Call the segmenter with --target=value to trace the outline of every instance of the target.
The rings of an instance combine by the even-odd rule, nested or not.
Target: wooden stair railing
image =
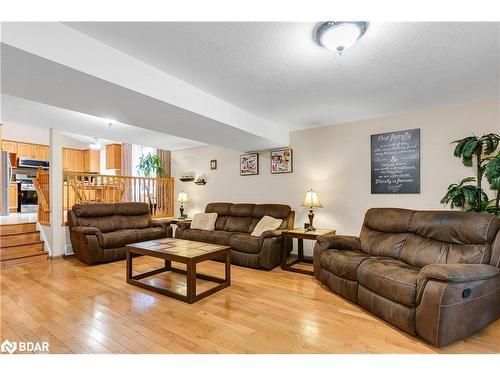
[[[50,183],[49,172],[38,166],[36,177],[33,182],[34,184],[38,199],[38,220],[41,224],[48,225],[50,224]]]

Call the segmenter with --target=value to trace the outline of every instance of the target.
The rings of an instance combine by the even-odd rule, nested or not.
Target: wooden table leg
[[[282,251],[281,258],[281,268],[283,269],[286,265],[287,258],[288,242],[288,238],[286,235],[282,235],[282,246],[281,253]]]
[[[189,260],[187,264],[187,271],[186,275],[187,279],[187,299],[188,303],[194,303],[196,298],[196,264],[193,260]]]
[[[228,286],[230,285],[231,281],[231,254],[230,250],[227,250],[225,264],[225,281],[226,281]]]
[[[132,280],[132,257],[130,251],[127,251],[126,254],[126,279],[128,282],[131,278]]]
[[[298,259],[301,263],[304,259],[304,245],[303,240],[302,238],[298,238]]]
[[[170,271],[171,269],[171,262],[170,260],[166,260],[165,259],[164,264],[165,271]]]

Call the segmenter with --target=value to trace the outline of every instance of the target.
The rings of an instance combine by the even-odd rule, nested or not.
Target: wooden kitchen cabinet
[[[106,169],[115,169],[120,170],[121,168],[121,144],[109,144],[107,145],[106,146]]]
[[[18,142],[17,145],[17,157],[20,158],[33,158],[34,152],[34,145],[30,143]]]
[[[5,140],[2,140],[1,143],[1,147],[2,151],[7,151],[10,153],[18,154],[17,153],[17,142]]]
[[[98,150],[85,150],[84,153],[84,171],[87,172],[95,173],[99,173],[100,169],[100,151]]]
[[[63,171],[80,172],[85,172],[85,165],[84,150],[67,148],[63,148]]]
[[[9,186],[8,194],[9,204],[9,212],[17,212],[18,200],[18,184],[12,184],[12,182]]]
[[[37,160],[49,160],[49,147],[44,145],[34,144],[33,147],[33,158]]]

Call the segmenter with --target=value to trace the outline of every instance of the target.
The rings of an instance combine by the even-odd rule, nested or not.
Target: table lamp
[[[188,198],[187,193],[183,192],[180,192],[177,199],[177,202],[180,203],[180,219],[184,219],[188,216],[186,215],[184,215],[184,203],[188,203]]]
[[[317,194],[314,190],[310,189],[312,190],[307,191],[304,200],[302,204],[303,207],[309,207],[309,212],[308,216],[309,220],[309,225],[306,229],[306,231],[313,231],[317,228],[314,228],[313,223],[314,215],[313,208],[315,207],[319,207],[317,208],[323,207],[319,201]]]

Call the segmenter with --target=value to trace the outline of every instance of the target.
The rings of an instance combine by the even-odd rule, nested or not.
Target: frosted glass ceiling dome
[[[316,41],[322,46],[328,49],[336,51],[341,55],[343,51],[353,46],[360,37],[365,33],[368,26],[368,22],[334,21],[328,21],[319,27],[316,34]]]

